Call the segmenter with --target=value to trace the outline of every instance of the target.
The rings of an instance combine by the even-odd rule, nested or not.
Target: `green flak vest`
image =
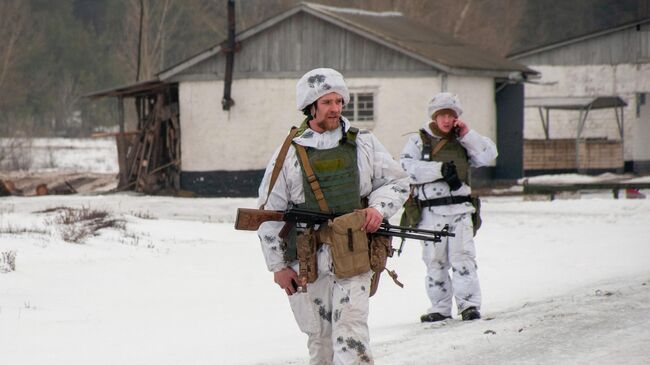
[[[358,128],[350,127],[348,131],[340,141],[337,147],[321,150],[313,148],[306,148],[309,161],[319,183],[327,204],[331,213],[340,214],[346,214],[362,207],[360,191],[360,178],[357,160],[356,139],[358,132]],[[302,171],[305,202],[297,205],[298,208],[321,212],[320,208],[308,181],[302,161],[298,157]],[[289,263],[297,259],[296,238],[297,231],[295,227],[288,233],[284,255],[285,262]]]
[[[420,131],[420,135],[423,144],[422,155],[422,160],[425,160],[441,162],[448,162],[453,161],[456,167],[459,179],[469,185],[471,180],[469,161],[466,149],[461,145],[455,137],[450,138],[444,146],[434,155],[433,150],[440,140],[432,136],[422,129]]]

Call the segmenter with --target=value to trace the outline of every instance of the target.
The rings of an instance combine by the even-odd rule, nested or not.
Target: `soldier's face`
[[[333,92],[320,97],[317,101],[315,107],[312,107],[312,115],[314,118],[310,125],[313,130],[320,133],[326,131],[333,130],[339,127],[339,122],[343,105],[343,97],[337,93]]]
[[[454,126],[457,117],[454,111],[449,109],[446,109],[436,115],[435,121],[438,127],[443,133],[447,133],[451,131]]]

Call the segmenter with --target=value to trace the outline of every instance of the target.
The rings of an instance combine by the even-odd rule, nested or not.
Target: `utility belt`
[[[379,275],[386,267],[387,258],[392,255],[391,237],[368,234],[362,229],[366,216],[361,212],[352,212],[338,217],[326,223],[320,225],[319,229],[309,228],[298,234],[296,242],[299,267],[299,285],[306,290],[306,284],[315,282],[318,276],[317,253],[322,244],[327,244],[330,248],[334,269],[335,276],[340,279],[348,278],[365,273],[371,270],[376,274],[370,289],[370,295],[373,295],[377,288]]]
[[[437,198],[435,199],[421,200],[418,202],[421,207],[429,207],[436,206],[449,205],[458,204],[466,202],[472,202],[472,196],[449,196],[447,197]]]

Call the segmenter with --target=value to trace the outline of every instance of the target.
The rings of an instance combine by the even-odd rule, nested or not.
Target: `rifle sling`
[[[298,130],[294,125],[285,139],[276,159],[269,186],[266,199],[264,203],[259,209],[263,209],[268,201],[272,190],[276,182],[283,165],[290,145]]]
[[[444,138],[440,140],[433,149],[432,152],[431,156],[435,156],[437,152],[439,152],[442,147],[450,140],[446,138]]]
[[[306,150],[303,146],[296,144],[295,143],[295,147],[301,160],[307,179],[314,194],[318,204],[322,212],[328,213],[329,209],[317,178],[315,175],[310,163]]]

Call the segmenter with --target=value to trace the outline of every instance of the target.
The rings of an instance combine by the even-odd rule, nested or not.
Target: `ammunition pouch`
[[[421,218],[422,207],[419,200],[411,194],[406,201],[404,205],[404,210],[400,220],[400,226],[404,226],[408,227],[415,228],[420,224]]]
[[[377,235],[372,234],[370,242],[370,267],[372,271],[376,273],[381,272],[386,268],[387,258],[393,256],[393,250],[391,242],[393,238],[389,236]]]
[[[480,215],[481,205],[480,199],[478,196],[474,196],[471,198],[471,202],[475,209],[475,211],[471,216],[473,224],[473,235],[475,236],[478,230],[481,226],[482,224],[482,220]]]
[[[371,280],[371,283],[369,296],[373,296],[377,290],[381,273],[386,269],[387,259],[393,256],[394,249],[392,247],[392,237],[390,236],[371,235],[370,246],[370,266],[373,273]]]
[[[299,270],[298,275],[299,279],[299,283],[302,287],[308,283],[314,283],[318,277],[317,256],[317,252],[319,248],[319,244],[317,240],[317,236],[311,227],[303,232],[298,234],[296,238],[297,258],[299,265]]]
[[[318,230],[318,237],[323,244],[328,244],[330,247],[336,277],[342,279],[351,277],[370,271],[369,247],[367,234],[362,229],[365,218],[364,213],[355,211],[338,217],[324,225]]]

